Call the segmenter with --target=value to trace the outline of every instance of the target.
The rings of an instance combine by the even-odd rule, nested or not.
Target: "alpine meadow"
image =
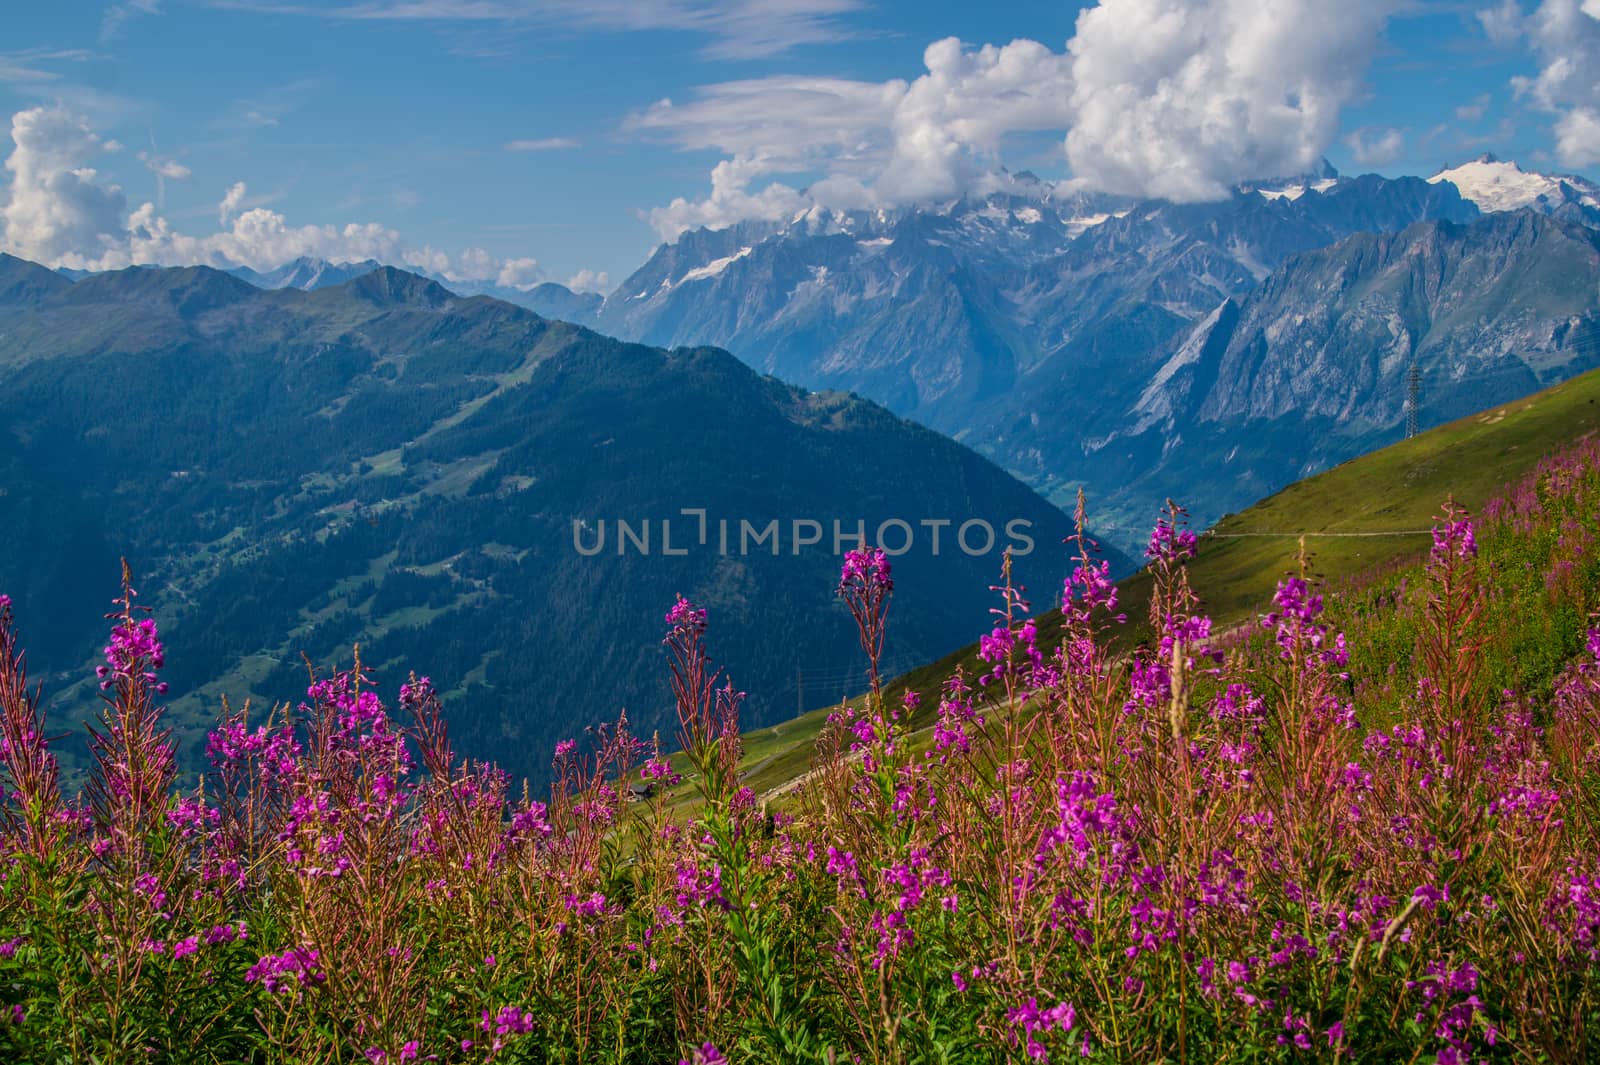
[[[1600,5],[1591,0],[1028,0],[998,7],[884,0],[329,0],[72,0],[0,14],[0,423],[0,1061],[29,1065],[976,1065],[1024,1063],[1583,1063],[1600,1060],[1600,180]]]

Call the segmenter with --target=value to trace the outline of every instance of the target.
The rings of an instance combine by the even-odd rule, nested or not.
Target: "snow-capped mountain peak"
[[[1243,194],[1253,192],[1269,200],[1280,199],[1294,200],[1308,191],[1327,192],[1339,183],[1341,175],[1326,158],[1321,158],[1314,167],[1305,173],[1287,177],[1261,178],[1244,182],[1237,186],[1237,191]]]
[[[1326,192],[1338,184],[1338,178],[1325,178],[1319,180],[1286,186],[1281,188],[1256,188],[1252,190],[1268,200],[1281,199],[1295,200],[1309,191]]]
[[[1456,186],[1464,198],[1472,201],[1484,212],[1508,211],[1531,207],[1550,211],[1568,202],[1588,207],[1600,207],[1600,186],[1576,176],[1554,176],[1523,170],[1515,161],[1502,161],[1490,153],[1472,161],[1443,171],[1428,179],[1431,183],[1450,182]]]

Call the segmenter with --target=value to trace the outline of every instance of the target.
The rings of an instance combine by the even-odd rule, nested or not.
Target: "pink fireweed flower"
[[[886,591],[893,591],[891,568],[886,552],[879,548],[868,547],[861,550],[853,550],[846,552],[841,570],[840,584],[841,594],[850,586],[856,584],[875,585]]]
[[[399,703],[402,708],[410,710],[422,704],[434,696],[434,691],[430,677],[424,676],[403,683],[399,690]]]
[[[167,811],[165,815],[166,822],[186,838],[220,823],[221,816],[220,811],[209,807],[197,796],[176,801]]]
[[[165,891],[161,889],[160,881],[156,876],[147,873],[139,876],[134,883],[134,891],[148,900],[150,909],[158,912],[164,910],[168,901],[168,897]]]
[[[1573,961],[1600,962],[1600,871],[1587,871],[1573,864],[1555,885],[1557,890],[1547,902],[1541,923],[1546,932],[1556,938],[1562,954]]]
[[[703,635],[707,626],[707,611],[679,595],[674,605],[665,616],[665,621],[672,633]]]
[[[671,786],[681,782],[681,776],[673,771],[669,760],[661,757],[653,757],[644,763],[640,771],[642,778],[661,781],[666,786]]]
[[[985,723],[982,715],[977,711],[966,679],[959,670],[947,683],[939,707],[934,732],[934,751],[929,753],[929,758],[938,756],[942,762],[953,747],[964,753],[969,752],[971,738],[967,730],[969,724],[981,726]]]
[[[703,869],[694,862],[679,862],[675,870],[676,902],[680,912],[693,907],[705,908],[712,907],[726,911],[732,907],[723,893],[722,867],[713,863],[709,869]]]
[[[1057,1029],[1064,1033],[1071,1031],[1076,1021],[1076,1009],[1069,1003],[1063,1002],[1047,1009],[1041,1008],[1036,997],[1030,997],[1025,1003],[1008,1011],[1007,1020],[1015,1027],[1020,1029],[1019,1036],[1028,1057],[1037,1061],[1049,1061],[1048,1051],[1038,1037]]]
[[[531,1012],[514,1005],[508,1005],[501,1008],[492,1019],[487,1009],[482,1012],[480,1027],[485,1032],[492,1032],[498,1036],[526,1034],[532,1032],[535,1027],[535,1019]]]
[[[1117,616],[1118,588],[1109,575],[1109,561],[1085,563],[1081,562],[1065,580],[1063,586],[1063,607],[1073,621],[1081,623],[1090,621],[1094,609],[1098,607],[1110,615]]]
[[[273,732],[260,725],[252,732],[248,731],[242,717],[225,723],[207,735],[206,755],[213,768],[221,772],[255,759],[259,776],[263,783],[290,777],[296,772],[303,749],[292,728],[285,726]]]
[[[96,669],[103,689],[107,689],[118,679],[132,679],[136,673],[144,680],[153,683],[157,682],[155,671],[164,667],[164,646],[160,641],[155,619],[147,617],[136,620],[128,616],[111,631],[110,641],[103,651],[107,665]],[[158,685],[158,692],[164,693],[165,685]]]
[[[569,911],[580,917],[591,917],[604,916],[607,911],[608,899],[603,893],[596,891],[586,897],[575,895],[569,895],[564,898],[564,904]]]
[[[678,1065],[728,1065],[727,1059],[714,1043],[708,1041],[693,1049],[690,1058],[680,1058]]]
[[[904,912],[894,908],[886,913],[880,910],[874,910],[869,923],[870,928],[878,935],[874,955],[871,964],[874,969],[881,969],[885,962],[897,957],[915,943],[915,935],[908,922]]]
[[[888,556],[882,549],[868,547],[846,553],[836,594],[844,600],[857,626],[859,643],[869,662],[869,673],[874,694],[880,691],[879,667],[886,629],[887,612],[894,588]]]
[[[1007,624],[996,626],[989,635],[980,638],[979,657],[993,666],[992,670],[978,679],[981,685],[1000,679],[1009,673],[1025,677],[1037,672],[1043,666],[1043,657],[1037,645],[1037,625],[1030,617],[1014,630]]]
[[[1057,779],[1058,824],[1042,833],[1034,858],[1036,864],[1044,864],[1053,852],[1063,849],[1074,867],[1081,867],[1098,855],[1109,883],[1130,873],[1139,849],[1132,838],[1128,821],[1120,809],[1113,792],[1101,792],[1097,776],[1093,772],[1079,771],[1070,777]]]
[[[1261,627],[1275,630],[1275,640],[1280,648],[1280,658],[1292,660],[1296,646],[1305,647],[1308,657],[1335,669],[1342,669],[1348,664],[1349,656],[1343,633],[1336,633],[1329,642],[1327,626],[1318,620],[1325,609],[1323,599],[1302,577],[1294,576],[1279,582],[1274,598],[1277,610],[1262,617]]]
[[[948,888],[953,881],[949,874],[931,862],[931,852],[924,847],[913,849],[906,861],[892,864],[880,871],[884,885],[894,897],[893,901],[895,910],[906,911],[916,908],[921,903],[927,888]]]
[[[264,955],[245,973],[246,982],[260,982],[268,993],[275,994],[285,990],[297,992],[307,987],[320,985],[326,982],[326,974],[319,966],[319,951],[303,948],[292,948],[279,955]]]
[[[1162,561],[1172,564],[1194,558],[1197,553],[1197,537],[1194,532],[1162,516],[1158,519],[1153,529],[1145,553],[1146,558],[1153,561]]]
[[[837,878],[839,890],[865,898],[866,892],[862,883],[855,856],[852,852],[840,850],[830,845],[827,849],[826,871]]]
[[[1469,560],[1477,556],[1474,522],[1457,508],[1446,511],[1449,516],[1432,530],[1433,540],[1430,556],[1434,562],[1442,562],[1453,556],[1462,560]]]
[[[216,945],[237,940],[242,941],[248,939],[248,930],[245,922],[240,921],[236,926],[232,924],[224,924],[216,926],[204,933],[204,940],[207,945]]]
[[[547,807],[542,802],[530,801],[525,808],[519,809],[512,815],[509,836],[511,840],[541,839],[549,836],[555,831],[546,819]]]

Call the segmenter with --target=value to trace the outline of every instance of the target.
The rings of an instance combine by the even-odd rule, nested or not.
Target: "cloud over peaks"
[[[10,126],[14,146],[4,165],[11,180],[0,193],[0,249],[53,267],[99,270],[138,265],[209,265],[223,268],[242,265],[265,271],[304,255],[337,263],[373,259],[432,271],[457,280],[491,281],[513,287],[527,287],[546,278],[534,259],[501,260],[480,248],[469,248],[454,258],[431,247],[409,245],[396,230],[375,222],[334,225],[292,225],[282,213],[250,204],[245,182],[231,184],[217,206],[219,231],[201,235],[182,232],[163,216],[158,204],[146,202],[131,210],[122,188],[104,179],[92,163],[117,147],[94,132],[83,118],[59,107],[38,107],[15,113]],[[137,159],[161,181],[190,177],[189,169],[167,157],[141,152]]]
[[[709,85],[684,104],[664,100],[627,120],[625,129],[691,150],[715,149],[727,157],[713,169],[711,195],[701,200],[678,199],[648,215],[664,240],[696,225],[719,226],[747,218],[775,218],[813,204],[835,207],[889,206],[948,198],[994,187],[1007,139],[1043,133],[1059,136],[1063,161],[1084,188],[1189,201],[1216,198],[1244,179],[1309,171],[1338,136],[1340,113],[1358,94],[1384,28],[1404,0],[1132,0],[1102,0],[1079,15],[1074,36],[1062,52],[1030,39],[972,48],[953,38],[935,41],[924,52],[925,73],[912,80],[873,82],[790,75]],[[792,176],[811,178],[801,192]]]
[[[7,197],[0,211],[0,239],[6,249],[19,256],[53,264],[81,266],[107,254],[113,254],[126,218],[127,200],[119,186],[103,183],[91,161],[113,149],[93,132],[83,120],[60,108],[38,108],[18,112],[12,118],[11,133],[14,147],[4,164],[11,177]]]
[[[1309,172],[1338,134],[1340,111],[1357,95],[1385,24],[1401,5],[1396,0],[1120,0],[1105,0],[1080,14],[1071,43],[1073,124],[1066,136],[1066,157],[1075,176],[1096,188],[1183,200],[1217,199],[1242,179]]]
[[[664,100],[628,120],[627,130],[665,139],[685,149],[714,149],[730,156],[712,170],[712,195],[698,202],[680,199],[649,214],[663,240],[698,225],[718,226],[749,218],[777,219],[819,203],[836,207],[883,206],[962,195],[994,173],[1002,140],[1009,134],[1062,128],[1067,116],[1067,57],[1029,39],[967,51],[955,37],[929,44],[923,55],[926,73],[912,81],[867,82],[834,78],[783,76],[710,85],[686,105]],[[751,186],[770,175],[821,175],[805,192],[775,180],[752,192]]]

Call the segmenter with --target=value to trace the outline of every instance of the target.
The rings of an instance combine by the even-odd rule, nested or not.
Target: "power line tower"
[[[1405,439],[1416,437],[1420,430],[1420,367],[1414,361],[1409,368],[1407,379],[1407,396],[1405,406],[1406,416]]]

